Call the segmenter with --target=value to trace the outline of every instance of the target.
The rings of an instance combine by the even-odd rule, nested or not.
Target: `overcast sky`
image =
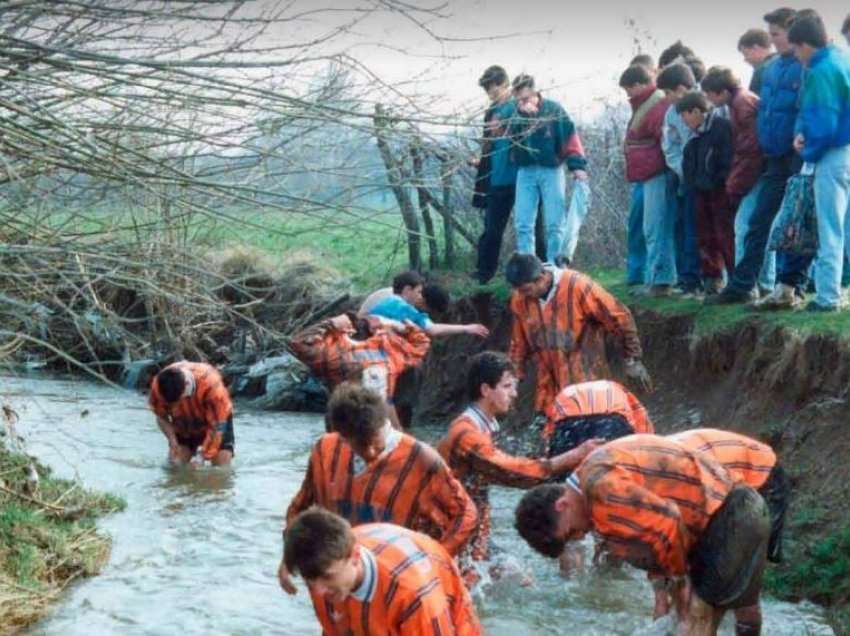
[[[417,77],[416,89],[426,94],[444,96],[439,109],[446,111],[464,110],[483,104],[483,94],[477,86],[477,79],[484,68],[492,63],[504,65],[511,76],[523,71],[533,74],[549,95],[561,101],[569,111],[582,120],[598,111],[600,100],[623,99],[616,83],[620,73],[639,48],[656,56],[667,46],[679,38],[696,51],[708,66],[721,64],[733,67],[746,83],[751,72],[736,50],[737,38],[750,27],[764,27],[763,14],[782,5],[762,0],[709,0],[701,2],[595,0],[450,0],[443,11],[449,18],[431,20],[428,27],[443,36],[453,38],[481,38],[516,33],[514,37],[470,42],[438,42],[407,19],[383,14],[358,26],[352,51],[384,80],[409,82]],[[816,8],[825,19],[832,36],[844,46],[839,30],[850,4],[826,0],[814,0],[794,8]],[[429,2],[411,1],[411,5],[428,6]],[[393,49],[406,49],[408,56]]]

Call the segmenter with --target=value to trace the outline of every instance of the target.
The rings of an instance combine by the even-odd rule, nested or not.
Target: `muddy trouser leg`
[[[747,486],[737,485],[730,491],[721,507],[715,512],[698,541],[688,556],[690,575],[695,593],[705,602],[718,609],[735,609],[749,607],[758,603],[771,529],[767,504],[755,490]]]
[[[616,414],[601,414],[595,415],[565,418],[557,423],[548,444],[548,456],[552,457],[564,453],[577,447],[587,440],[599,438],[608,441],[633,434],[634,430],[622,415]],[[552,479],[553,481],[564,482],[569,475],[563,475]]]
[[[771,530],[767,555],[769,562],[778,563],[782,562],[782,536],[785,518],[790,498],[790,484],[786,473],[782,467],[777,464],[771,472],[768,479],[759,491],[767,504],[770,515]]]
[[[756,604],[735,610],[735,630],[736,636],[760,636],[762,624],[762,617],[760,605]]]

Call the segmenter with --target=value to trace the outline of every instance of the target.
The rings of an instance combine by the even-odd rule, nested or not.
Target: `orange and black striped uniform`
[[[547,421],[543,434],[546,439],[550,438],[557,423],[567,418],[575,418],[592,415],[613,414],[621,415],[637,434],[655,433],[654,426],[645,408],[635,395],[616,382],[608,380],[599,380],[569,385],[559,392],[547,413]]]
[[[636,326],[630,311],[603,288],[585,275],[570,269],[561,270],[547,266],[554,276],[553,289],[545,300],[527,298],[514,291],[510,304],[513,317],[512,334],[509,355],[521,376],[527,359],[534,358],[537,363],[537,380],[535,410],[545,414],[562,388],[570,384],[610,377],[605,350],[605,334],[610,333],[620,339],[625,357],[638,358],[642,355]]]
[[[218,453],[222,442],[223,432],[216,430],[221,425],[232,421],[232,402],[228,391],[219,372],[210,364],[181,361],[171,365],[167,368],[180,368],[189,371],[194,379],[195,387],[192,395],[183,397],[170,404],[162,397],[156,376],[152,382],[149,395],[149,406],[158,417],[167,421],[173,426],[178,442],[191,446],[201,446],[204,458],[213,459]]]
[[[495,443],[499,433],[498,422],[487,417],[480,409],[473,405],[468,408],[450,424],[447,435],[438,444],[437,449],[466,489],[478,509],[479,519],[477,535],[470,545],[470,555],[473,560],[486,560],[489,556],[490,515],[489,484],[493,483],[516,488],[529,488],[544,482],[550,475],[547,461],[509,455],[498,449]]]
[[[777,463],[777,458],[771,447],[746,436],[717,429],[695,429],[667,436],[671,439],[692,450],[706,453],[726,468],[732,477],[758,490],[765,484]]]
[[[396,381],[403,371],[420,363],[427,353],[430,346],[430,340],[425,332],[412,325],[403,336],[392,329],[376,327],[371,336],[364,340],[353,339],[347,334],[336,330],[328,319],[304,330],[292,338],[289,344],[292,351],[331,390],[343,381],[360,379],[364,370],[375,365],[387,369],[387,384],[388,398],[393,397]]]
[[[676,442],[656,435],[632,435],[612,441],[590,454],[577,469],[578,486],[588,505],[593,528],[607,550],[615,556],[655,575],[676,576],[686,574],[689,553],[733,487],[735,481],[724,468],[705,454],[691,450]]]
[[[393,525],[380,523],[364,525],[353,529],[360,550],[364,576],[360,586],[345,601],[335,602],[311,592],[314,607],[325,636],[479,636],[483,633],[468,591],[465,587],[453,559],[442,546],[427,536]]]
[[[398,444],[358,472],[356,457],[350,445],[337,433],[324,434],[314,446],[301,488],[292,501],[286,513],[287,524],[293,521],[297,514],[313,505],[319,505],[340,515],[354,526],[374,522],[387,522],[425,533],[439,541],[451,555],[457,555],[472,537],[476,527],[477,515],[475,505],[436,450],[406,434],[395,432]]]

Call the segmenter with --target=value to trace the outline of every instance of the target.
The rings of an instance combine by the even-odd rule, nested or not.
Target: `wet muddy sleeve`
[[[420,506],[421,513],[442,530],[439,542],[452,556],[456,556],[471,539],[476,530],[478,515],[475,505],[460,482],[453,475],[448,466],[435,452],[433,475],[429,482],[427,500],[422,502]]]
[[[515,373],[520,380],[525,376],[525,362],[529,354],[528,339],[525,328],[524,322],[513,301],[511,307],[512,318],[511,339],[509,349],[509,356],[515,368]]]
[[[313,449],[301,487],[292,500],[286,512],[284,524],[284,529],[291,524],[295,517],[301,512],[313,505],[317,503],[315,478],[318,471],[319,449],[318,443]]]
[[[592,521],[595,530],[605,543],[605,547],[613,554],[640,569],[663,573],[667,576],[685,575],[688,540],[688,532],[681,519],[678,507],[670,501],[656,495],[635,482],[624,469],[614,466],[592,468],[589,474],[582,477],[583,488],[590,504]]]
[[[220,382],[208,392],[204,400],[204,416],[206,427],[206,431],[201,450],[204,458],[210,460],[214,458],[219,452],[223,439],[225,428],[232,419],[232,404],[227,390]]]
[[[631,420],[635,433],[640,433],[655,434],[654,426],[650,418],[646,409],[636,396],[627,390],[626,393],[627,401],[631,411]]]
[[[455,454],[461,457],[470,470],[485,477],[489,482],[505,486],[526,489],[542,483],[550,476],[546,462],[536,459],[513,456],[498,449],[489,436],[478,431],[469,429],[459,434]]]
[[[637,328],[633,317],[629,309],[601,286],[585,277],[585,284],[581,294],[581,309],[603,325],[607,331],[620,337],[622,342],[623,354],[630,358],[640,358],[642,354]]]

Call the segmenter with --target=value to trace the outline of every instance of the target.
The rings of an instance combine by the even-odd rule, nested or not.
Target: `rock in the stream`
[[[142,391],[148,388],[153,378],[159,371],[163,365],[161,361],[148,359],[144,360],[130,361],[125,363],[121,378],[121,384],[127,389]]]
[[[248,381],[264,378],[264,392],[251,403],[259,408],[279,410],[320,412],[324,410],[327,400],[327,393],[323,385],[312,376],[306,366],[290,354],[284,354],[264,359],[251,366],[245,377]]]

